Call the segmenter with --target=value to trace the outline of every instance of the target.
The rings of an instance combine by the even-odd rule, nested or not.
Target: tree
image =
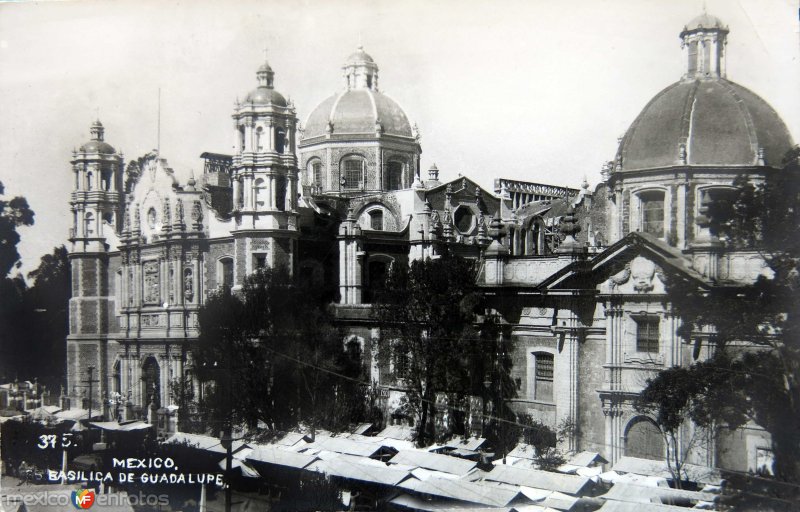
[[[29,279],[33,279],[33,284],[27,291],[27,301],[28,309],[34,319],[30,326],[30,343],[26,346],[27,352],[33,356],[28,371],[53,390],[64,382],[66,354],[66,337],[68,333],[68,303],[71,296],[71,268],[66,248],[62,245],[53,249],[52,253],[41,257],[39,266],[28,274]]]
[[[751,420],[771,434],[775,476],[794,483],[800,481],[800,301],[798,294],[800,283],[800,167],[795,150],[786,169],[769,176],[764,184],[754,187],[745,176],[736,181],[738,191],[728,205],[708,205],[711,233],[724,233],[730,247],[758,247],[769,270],[749,286],[718,286],[702,289],[686,282],[671,283],[668,297],[684,323],[680,333],[685,339],[701,340],[708,335],[713,354],[710,360],[684,368],[672,369],[650,381],[644,393],[659,402],[659,394],[677,401],[670,409],[656,408],[668,427],[682,412],[700,426],[717,425],[724,428],[736,428]]]
[[[9,273],[21,264],[17,246],[20,240],[18,228],[34,224],[34,213],[29,207],[25,198],[19,196],[9,199],[4,197],[5,189],[0,181],[0,359],[3,363],[0,369],[0,376],[3,380],[18,377],[19,370],[16,352],[20,340],[26,336],[28,325],[24,320],[26,311],[25,294],[27,287],[21,275],[9,277]]]
[[[393,265],[388,274],[384,293],[379,293],[373,304],[373,315],[381,329],[378,351],[382,366],[393,368],[392,375],[404,383],[407,407],[418,417],[417,441],[422,447],[436,438],[435,423],[437,393],[446,392],[461,397],[469,395],[485,395],[483,381],[490,379],[491,394],[510,396],[513,385],[507,386],[509,378],[499,379],[510,362],[509,354],[500,350],[496,317],[487,315],[481,325],[477,324],[482,297],[475,287],[476,268],[473,261],[445,254],[439,258],[412,262],[410,266]]]
[[[199,318],[200,336],[192,357],[201,381],[210,382],[200,406],[213,429],[229,423],[255,426],[261,421],[274,430],[287,430],[305,421],[313,430],[318,426],[336,429],[351,419],[335,412],[345,410],[341,402],[355,393],[360,365],[349,364],[343,348],[343,336],[333,325],[325,304],[315,287],[295,282],[285,269],[262,269],[246,278],[241,291],[234,294],[228,288],[212,295],[200,311]]]
[[[20,236],[16,229],[23,226],[30,226],[34,224],[34,212],[29,208],[26,198],[19,196],[9,199],[2,197],[6,191],[0,181],[0,276],[7,276],[12,268],[20,266],[20,257],[16,247],[20,240]]]

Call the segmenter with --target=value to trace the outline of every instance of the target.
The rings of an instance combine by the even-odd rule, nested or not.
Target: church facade
[[[616,157],[602,169],[602,182],[592,190],[586,182],[581,189],[499,179],[489,192],[465,176],[443,183],[435,165],[424,173],[420,167],[421,144],[418,130],[396,102],[379,90],[379,66],[361,47],[345,60],[342,90],[317,105],[301,128],[295,107],[275,89],[275,74],[267,63],[256,71],[258,86],[234,107],[233,128],[234,155],[203,153],[204,174],[181,184],[163,156],[155,152],[128,162],[107,141],[100,121],[91,126],[91,139],[73,154],[71,258],[73,277],[67,366],[70,401],[102,411],[108,418],[169,417],[178,408],[169,383],[192,375],[191,348],[197,337],[197,312],[209,294],[223,286],[237,287],[257,268],[285,265],[296,275],[328,289],[339,319],[362,348],[380,332],[369,320],[370,300],[391,265],[437,256],[444,249],[480,261],[479,284],[502,317],[514,342],[512,377],[518,388],[511,407],[553,427],[571,425],[567,449],[596,451],[613,464],[624,456],[663,460],[668,450],[653,420],[636,414],[631,404],[656,371],[707,357],[707,346],[677,336],[680,320],[672,314],[665,290],[671,279],[689,279],[704,287],[747,285],[767,270],[756,250],[734,250],[708,228],[708,205],[731,195],[734,179],[745,174],[755,184],[780,169],[782,157],[794,144],[782,119],[761,97],[725,78],[726,27],[717,19],[705,14],[691,21],[680,34],[685,66],[682,77],[650,100],[622,139]],[[754,425],[711,446],[693,449],[690,461],[700,465],[753,470],[769,448],[769,437]],[[389,385],[373,360],[364,361],[370,380]],[[98,382],[88,397],[86,383],[95,377]]]

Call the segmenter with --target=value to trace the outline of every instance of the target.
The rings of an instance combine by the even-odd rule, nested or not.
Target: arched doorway
[[[142,388],[143,406],[148,407],[152,402],[158,409],[160,406],[160,367],[155,357],[151,356],[146,358],[142,366]]]
[[[640,458],[654,460],[665,460],[666,447],[663,435],[659,428],[651,419],[643,417],[637,417],[630,422],[626,432],[625,441],[625,455]]]

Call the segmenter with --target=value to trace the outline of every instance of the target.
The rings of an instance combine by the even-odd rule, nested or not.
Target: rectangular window
[[[322,185],[322,165],[320,162],[316,162],[312,165],[313,175],[313,183],[317,185]]]
[[[380,210],[374,210],[369,213],[370,221],[370,226],[372,230],[383,230],[383,212]]]
[[[535,377],[534,390],[534,399],[540,401],[553,402],[554,358],[552,354],[544,353],[534,353],[534,373]]]
[[[652,235],[658,238],[664,238],[664,192],[657,192],[644,193],[640,195],[641,209],[641,231]]]
[[[363,172],[363,164],[361,160],[353,159],[344,161],[344,189],[358,189],[362,188]]]
[[[637,352],[659,353],[659,329],[660,321],[658,317],[652,316],[636,318],[637,332]]]
[[[262,254],[254,254],[254,265],[255,269],[261,269],[266,268],[266,256]]]

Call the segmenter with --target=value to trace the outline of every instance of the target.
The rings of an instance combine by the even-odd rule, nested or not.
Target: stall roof
[[[509,489],[493,484],[470,482],[457,480],[432,478],[424,481],[413,478],[400,483],[398,487],[418,493],[483,505],[496,506],[506,506],[522,494],[518,489]]]
[[[321,439],[307,445],[307,448],[311,448],[365,457],[371,457],[381,452],[384,448],[378,444],[360,442],[345,438],[335,437]]]
[[[317,456],[303,453],[299,453],[279,448],[269,446],[257,445],[246,458],[247,460],[288,467],[299,469],[305,468],[319,459]]]
[[[401,450],[388,462],[392,463],[405,464],[432,470],[445,472],[457,475],[465,475],[477,466],[476,462],[454,457],[427,452],[407,450]]]
[[[612,469],[617,472],[628,473],[633,473],[648,476],[662,477],[672,481],[672,475],[665,461],[660,461],[624,456],[618,460]],[[691,464],[684,464],[682,469],[685,473],[688,480],[701,483],[718,484],[721,479],[719,472],[714,469],[702,466]]]
[[[473,452],[479,450],[486,442],[485,438],[455,438],[444,444],[444,446],[450,448],[468,450]]]
[[[604,499],[640,503],[650,503],[652,499],[657,497],[663,501],[673,502],[677,500],[683,500],[692,502],[707,501],[714,501],[718,496],[712,493],[675,489],[668,487],[654,487],[625,483],[618,483],[613,485],[609,491],[601,497]]]
[[[654,503],[648,503],[646,507],[639,503],[625,502],[621,501],[609,500],[604,503],[596,512],[642,512],[646,509],[647,512],[686,512],[693,509],[676,506]]]
[[[586,492],[588,487],[591,487],[592,483],[590,479],[574,475],[562,474],[532,469],[524,469],[506,465],[497,465],[485,476],[486,480],[506,483],[562,492],[573,495],[579,495]]]
[[[519,509],[511,507],[455,507],[453,502],[448,500],[438,500],[430,501],[414,496],[406,494],[401,494],[389,501],[392,505],[409,509],[430,512],[445,512],[449,511],[458,512],[514,512]],[[544,508],[538,507],[535,509],[526,510],[526,512],[534,512],[545,511]]]
[[[414,430],[410,427],[399,425],[391,425],[393,426],[388,426],[382,431],[377,434],[377,436],[401,440],[411,441],[414,437]]]
[[[275,440],[272,444],[284,446],[293,446],[300,442],[305,438],[304,434],[300,433],[293,432],[289,432],[284,436],[279,439]]]
[[[389,467],[381,467],[363,463],[348,457],[340,457],[335,459],[325,460],[318,460],[309,465],[306,469],[310,471],[317,471],[327,475],[334,476],[346,479],[368,482],[391,486],[395,486],[404,480],[409,477],[409,473]]]
[[[583,451],[572,456],[567,463],[568,465],[577,466],[588,467],[594,464],[605,464],[609,462],[597,452]]]
[[[112,421],[108,422],[90,422],[91,425],[107,431],[133,431],[151,428],[153,426],[148,423],[141,421],[134,421],[121,424],[116,421]]]

